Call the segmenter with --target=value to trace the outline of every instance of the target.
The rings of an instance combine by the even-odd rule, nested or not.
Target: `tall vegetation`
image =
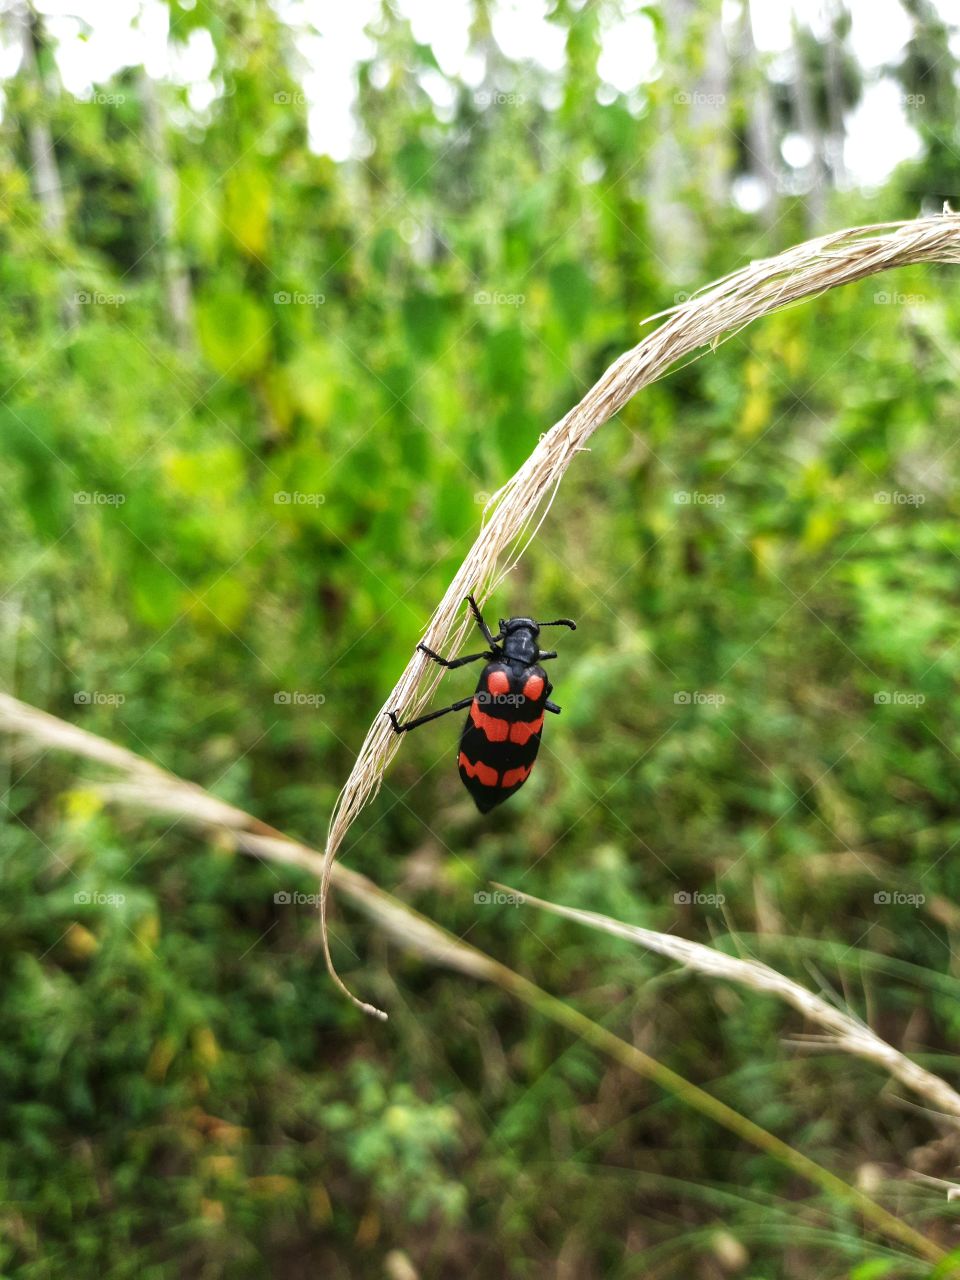
[[[315,846],[364,733],[476,531],[486,499],[651,315],[708,279],[827,227],[911,216],[956,195],[956,81],[950,31],[930,3],[905,3],[913,37],[894,68],[921,150],[877,191],[856,190],[840,162],[846,114],[865,89],[839,4],[821,31],[797,27],[791,56],[765,60],[740,16],[712,1],[641,13],[660,49],[658,73],[626,93],[604,84],[597,61],[622,5],[556,1],[549,16],[566,40],[563,71],[511,59],[496,43],[496,10],[474,0],[471,81],[447,75],[397,5],[383,3],[357,76],[358,155],[341,163],[310,149],[301,30],[264,0],[170,2],[170,44],[210,47],[212,101],[135,66],[75,97],[61,85],[55,35],[30,6],[5,17],[4,39],[23,48],[0,121],[0,659],[4,689],[124,745]],[[449,726],[411,736],[342,854],[379,884],[883,1203],[943,1250],[957,1244],[944,1186],[957,1167],[956,1130],[897,1094],[868,1063],[805,1050],[800,1015],[751,990],[706,984],[608,934],[496,900],[488,882],[753,956],[849,1008],[886,1040],[956,1086],[958,761],[957,302],[954,267],[867,280],[768,319],[631,401],[570,474],[539,537],[493,607],[579,619],[554,679],[563,708],[529,785],[500,813],[481,821],[455,775]],[[12,1276],[607,1276],[922,1276],[930,1265],[873,1237],[852,1212],[531,1006],[395,951],[346,905],[334,919],[336,961],[393,1013],[385,1028],[361,1018],[326,981],[310,875],[241,858],[183,823],[113,809],[68,758],[4,750],[1,907],[0,1270]]]

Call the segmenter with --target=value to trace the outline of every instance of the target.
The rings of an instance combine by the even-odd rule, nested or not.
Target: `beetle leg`
[[[489,660],[493,658],[493,654],[486,652],[463,656],[455,659],[445,659],[421,642],[416,648],[428,655],[435,662],[448,669],[454,669],[483,658]]]
[[[495,646],[499,637],[494,637],[484,619],[477,604],[472,595],[468,595],[464,598],[469,604],[477,624],[488,643]]]
[[[469,706],[473,700],[473,695],[469,696],[445,708],[430,712],[413,720],[402,724],[398,722],[396,712],[390,711],[384,712],[390,720],[395,732],[399,734],[416,728],[428,722],[443,716],[451,712],[462,710]]]
[[[561,708],[550,699],[546,699],[544,705],[546,710],[560,715]]]

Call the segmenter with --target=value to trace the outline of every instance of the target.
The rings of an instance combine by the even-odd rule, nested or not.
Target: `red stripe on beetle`
[[[532,701],[537,701],[541,697],[544,687],[544,679],[538,675],[528,677],[523,688],[523,693],[524,697]]]
[[[494,695],[505,694],[510,691],[510,680],[506,673],[502,671],[496,671],[487,676],[487,687],[489,692]]]
[[[480,762],[474,763],[468,760],[464,752],[460,751],[458,759],[458,764],[470,778],[474,778],[483,786],[496,786],[498,777],[497,770]]]
[[[533,767],[532,762],[530,765],[509,770],[504,773],[501,778],[500,785],[505,788],[510,788],[518,785],[528,777]]]
[[[533,736],[541,731],[544,718],[542,714],[536,721],[528,722],[515,722],[510,727],[509,738],[510,742],[525,746]]]
[[[476,698],[471,705],[470,717],[475,727],[484,733],[488,740],[492,742],[506,742],[510,733],[510,724],[506,719],[490,715],[480,710]]]

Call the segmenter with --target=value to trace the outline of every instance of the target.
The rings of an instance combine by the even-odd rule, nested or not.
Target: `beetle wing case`
[[[518,669],[505,663],[491,662],[483,670],[460,738],[458,764],[461,778],[481,812],[488,812],[515,793],[530,775],[539,750],[546,700],[552,688],[546,673],[539,664]]]

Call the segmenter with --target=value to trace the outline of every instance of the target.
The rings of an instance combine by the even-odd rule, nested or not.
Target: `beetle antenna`
[[[559,619],[554,621],[544,622],[537,622],[539,627],[557,626],[560,625],[568,627],[572,630],[576,630],[576,623],[570,619]]]

